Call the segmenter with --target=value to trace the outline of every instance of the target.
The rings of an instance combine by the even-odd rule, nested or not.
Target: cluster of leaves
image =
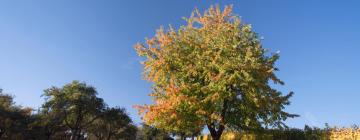
[[[32,109],[16,106],[13,101],[13,97],[7,94],[0,93],[0,139],[16,139],[39,140],[46,140],[69,139],[73,140],[94,139],[103,140],[126,139],[136,139],[137,127],[132,122],[131,118],[126,113],[125,108],[113,107],[108,107],[101,98],[97,97],[97,92],[94,87],[85,84],[74,80],[72,83],[68,84],[61,88],[53,87],[45,90],[44,96],[45,98],[45,102],[39,110],[35,113]]]
[[[180,133],[199,132],[206,125],[214,139],[219,139],[225,129],[239,130],[256,129],[264,126],[279,127],[285,127],[283,121],[289,117],[297,116],[283,111],[285,105],[290,103],[288,99],[292,96],[292,93],[285,95],[270,86],[271,81],[276,84],[285,84],[274,74],[278,69],[274,66],[279,54],[268,54],[262,46],[257,34],[253,32],[250,25],[242,23],[238,16],[232,15],[232,6],[228,6],[222,11],[217,7],[212,6],[203,15],[196,9],[190,18],[186,18],[187,24],[176,30],[170,26],[168,32],[161,28],[157,31],[155,37],[146,40],[146,45],[140,43],[134,46],[139,55],[145,58],[143,62],[144,68],[144,78],[153,83],[151,96],[154,100],[154,104],[136,106],[147,124],[163,129]]]

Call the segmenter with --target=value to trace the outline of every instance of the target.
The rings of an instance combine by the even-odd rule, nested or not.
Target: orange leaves
[[[156,39],[157,38],[152,38],[150,39],[146,38],[145,41],[146,39],[146,44],[149,46],[154,46],[155,44],[156,42],[157,44]]]
[[[173,77],[171,79],[167,86],[164,88],[163,93],[155,93],[151,95],[154,97],[154,104],[150,105],[138,106],[133,106],[138,110],[140,115],[142,115],[142,119],[148,124],[151,124],[164,129],[170,126],[177,130],[181,130],[180,128],[185,126],[186,121],[183,121],[188,117],[193,117],[191,116],[184,115],[184,112],[179,107],[185,104],[190,105],[194,105],[198,102],[192,97],[189,97],[181,93],[181,88],[187,87],[183,85],[177,86]],[[194,113],[190,115],[195,115]],[[196,123],[200,124],[199,122]]]
[[[166,89],[166,94],[171,96],[172,95],[178,93],[180,90],[180,88],[176,86],[174,82],[174,78],[171,78],[170,82]]]
[[[138,43],[134,45],[135,50],[136,50],[139,55],[142,56],[146,53],[146,49],[142,44]]]
[[[172,27],[167,32],[161,27],[153,38],[146,40],[147,45],[137,44],[135,48],[139,55],[147,57],[144,63],[144,78],[154,83],[152,97],[155,103],[151,105],[138,106],[139,113],[143,115],[143,119],[149,124],[154,125],[160,128],[165,128],[173,130],[179,130],[193,128],[194,124],[199,124],[199,128],[205,125],[204,121],[219,122],[224,108],[226,110],[224,101],[231,101],[230,108],[234,109],[231,115],[238,117],[232,125],[244,125],[242,120],[251,118],[258,113],[263,114],[260,119],[266,119],[273,114],[277,118],[284,120],[287,116],[281,115],[283,106],[288,104],[287,99],[281,96],[281,93],[270,87],[267,81],[272,80],[276,82],[281,82],[275,75],[274,57],[268,57],[261,45],[260,41],[252,30],[250,25],[241,24],[239,17],[232,15],[232,6],[227,6],[222,12],[218,6],[214,7],[212,6],[202,14],[196,9],[192,14],[190,18],[186,19],[188,26],[183,26],[175,31]],[[242,98],[238,100],[237,95],[241,92]],[[239,116],[239,114],[244,114],[250,116]],[[262,98],[263,96],[273,98]],[[255,122],[258,120],[250,120]]]
[[[133,106],[138,109],[139,113],[143,115],[143,119],[147,122],[151,122],[155,121],[154,119],[165,116],[171,116],[173,119],[176,115],[176,108],[177,104],[181,103],[183,101],[187,99],[183,96],[176,96],[180,89],[173,84],[173,82],[169,82],[172,83],[168,86],[167,87],[164,94],[166,95],[166,97],[158,98],[154,95],[155,99],[155,104],[151,105],[137,106]]]
[[[156,39],[158,42],[159,46],[164,47],[165,47],[171,43],[172,41],[172,40],[168,33],[165,33],[162,27],[157,31],[156,35]]]
[[[185,19],[187,22],[187,28],[190,29],[194,28],[194,23],[197,23],[201,25],[200,28],[198,27],[200,26],[195,27],[200,29],[203,27],[205,28],[210,27],[221,27],[215,25],[221,25],[227,22],[231,19],[235,17],[231,15],[232,13],[232,5],[226,6],[223,11],[221,11],[219,5],[214,6],[211,6],[208,10],[203,13],[205,14],[201,14],[198,9],[195,9],[192,13],[190,17],[191,18],[185,18]]]
[[[141,114],[145,113],[147,111],[147,107],[145,104],[144,106],[140,105],[135,105],[132,107],[138,109],[138,113]]]
[[[221,15],[222,15],[222,19],[223,18],[231,16],[232,11],[233,7],[233,5],[229,5],[231,6],[225,6],[225,7]]]
[[[232,11],[232,5],[228,6],[225,7],[223,11],[221,11],[219,5],[216,5],[216,7],[212,6],[206,11],[205,11],[203,15],[196,9],[188,21],[188,27],[192,27],[194,21],[200,24],[204,27],[206,28],[209,27],[221,27],[217,25],[221,25],[225,23],[234,16],[231,15]],[[194,17],[194,13],[196,14]]]

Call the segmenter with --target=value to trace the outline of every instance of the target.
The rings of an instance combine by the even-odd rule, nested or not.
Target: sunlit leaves
[[[154,100],[154,104],[141,106],[137,106],[146,123],[161,128],[171,130],[201,129],[205,125],[224,125],[228,128],[240,129],[249,128],[255,128],[264,125],[276,126],[283,123],[279,122],[293,116],[282,111],[285,105],[289,104],[288,99],[292,94],[284,96],[278,91],[269,86],[269,81],[282,84],[284,83],[278,79],[274,72],[278,69],[274,66],[276,61],[279,57],[278,54],[267,54],[267,52],[262,46],[260,40],[255,32],[253,32],[250,25],[242,23],[239,17],[232,14],[232,6],[226,6],[222,12],[218,6],[214,7],[212,6],[202,14],[196,9],[189,18],[185,18],[187,25],[181,27],[177,30],[170,28],[168,31],[161,27],[156,33],[154,37],[146,40],[146,45],[140,43],[134,46],[139,55],[146,59],[141,63],[144,65],[144,78],[153,83],[153,92],[151,95]]]

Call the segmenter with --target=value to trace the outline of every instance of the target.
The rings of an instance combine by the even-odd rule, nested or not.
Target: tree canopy
[[[95,120],[95,121],[88,129],[92,136],[96,137],[98,140],[102,140],[123,139],[135,139],[136,137],[136,130],[137,132],[136,126],[133,125],[132,122],[131,118],[127,115],[124,108],[120,108],[116,107],[111,108],[107,107],[103,112],[99,119]]]
[[[135,45],[136,52],[145,59],[142,63],[144,67],[144,78],[153,83],[151,96],[154,100],[154,104],[136,106],[144,121],[148,124],[163,129],[176,131],[185,130],[195,131],[200,130],[206,125],[214,139],[219,139],[224,129],[244,130],[255,129],[265,126],[276,127],[284,127],[283,121],[290,117],[297,116],[283,111],[284,107],[290,103],[289,99],[294,93],[284,95],[279,91],[271,87],[271,83],[283,85],[284,83],[274,74],[278,69],[274,64],[279,57],[278,53],[269,54],[267,50],[262,47],[261,41],[249,24],[244,24],[239,17],[232,13],[232,6],[226,6],[222,12],[218,6],[212,6],[202,14],[196,9],[189,18],[184,18],[188,23],[177,30],[171,27],[167,30],[161,27],[153,38],[146,39],[146,44],[139,43]]]
[[[69,139],[74,140],[95,139],[104,140],[127,139],[129,140],[136,139],[137,128],[134,124],[124,108],[116,107],[109,107],[103,100],[97,96],[97,92],[95,88],[82,82],[74,81],[61,87],[53,87],[46,89],[43,95],[45,101],[42,106],[42,107],[35,111],[30,108],[26,108],[16,105],[12,95],[6,94],[0,90],[0,139],[3,140],[23,139],[30,140],[58,140]]]
[[[32,109],[28,108],[24,108],[20,106],[15,105],[15,103],[13,100],[13,96],[10,95],[2,92],[2,89],[0,89],[0,139],[17,139],[21,138],[21,132],[25,132],[24,135],[26,135],[26,125],[28,124],[27,119],[31,114]]]
[[[140,129],[139,138],[137,139],[142,140],[173,140],[170,136],[168,132],[164,131],[163,129],[159,129],[149,125],[143,123],[140,128],[139,131]]]
[[[47,101],[44,103],[43,107],[47,109],[51,109],[52,111],[61,113],[64,115],[63,122],[65,126],[71,130],[71,138],[74,140],[79,140],[85,135],[84,130],[94,121],[100,117],[102,110],[105,106],[103,99],[96,97],[97,93],[94,87],[88,86],[84,83],[81,83],[77,81],[73,81],[71,84],[67,84],[62,88],[58,88],[54,87],[46,90],[43,96],[45,96]]]

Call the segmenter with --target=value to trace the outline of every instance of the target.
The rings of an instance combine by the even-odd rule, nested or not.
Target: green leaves
[[[145,79],[154,83],[154,104],[140,107],[144,121],[151,125],[168,130],[179,130],[179,127],[185,130],[193,130],[193,127],[181,127],[180,125],[186,126],[191,122],[204,126],[219,128],[223,127],[240,129],[247,127],[258,127],[269,124],[275,126],[292,115],[282,113],[283,106],[289,103],[288,96],[284,96],[279,92],[271,87],[268,83],[271,79],[275,83],[283,84],[274,73],[277,69],[274,65],[279,56],[278,54],[269,55],[262,46],[257,34],[252,31],[251,25],[241,23],[239,18],[231,13],[232,9],[231,6],[227,6],[221,13],[220,7],[212,7],[201,15],[196,9],[191,17],[186,19],[188,25],[183,26],[178,30],[171,29],[167,32],[161,27],[157,32],[155,37],[147,40],[147,45],[137,44],[135,47],[139,55],[147,54],[144,64],[144,75]],[[181,122],[176,125],[172,125],[173,121]],[[239,92],[242,98],[238,99]],[[183,102],[180,104],[173,104],[178,102]],[[162,117],[164,116],[175,116],[173,117]],[[266,120],[266,124],[262,123]]]
[[[61,88],[54,87],[46,90],[43,96],[48,100],[44,103],[43,108],[49,110],[53,113],[57,114],[61,114],[65,115],[61,119],[63,124],[71,130],[72,137],[80,137],[82,131],[87,128],[90,124],[100,116],[102,111],[105,106],[105,104],[101,98],[96,97],[97,93],[94,87],[89,86],[84,83],[81,83],[77,81],[73,81],[72,83],[66,85]]]

